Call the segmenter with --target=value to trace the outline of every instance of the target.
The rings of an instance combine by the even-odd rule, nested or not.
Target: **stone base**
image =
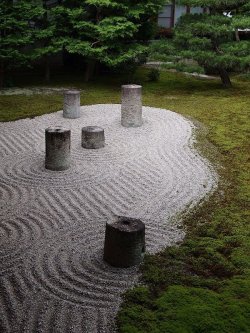
[[[102,148],[105,146],[105,142],[104,129],[96,126],[89,126],[82,128],[82,147],[88,149],[97,149]]]
[[[104,260],[112,266],[117,267],[124,268],[137,265],[141,263],[143,259],[145,251],[145,227],[144,223],[139,220],[125,217],[119,217],[116,222],[108,222],[106,225],[105,241],[104,250]]]

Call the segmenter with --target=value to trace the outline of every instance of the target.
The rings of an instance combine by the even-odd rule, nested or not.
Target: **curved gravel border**
[[[47,95],[55,93],[61,94],[70,89],[74,89],[75,88],[53,87],[32,87],[28,88],[12,87],[13,88],[8,88],[0,89],[0,96],[5,96],[20,95],[24,95],[29,96],[38,94],[45,95],[43,94]]]
[[[146,225],[146,244],[148,252],[153,253],[182,240],[185,234],[181,226],[181,221],[172,222],[178,214],[197,205],[217,184],[216,173],[206,160],[193,148],[193,124],[174,112],[148,107],[143,108],[143,126],[139,128],[125,128],[120,125],[120,105],[93,105],[81,107],[82,117],[78,119],[64,119],[61,111],[35,118],[0,124],[0,199],[0,332],[69,332],[104,333],[114,331],[113,322],[121,301],[120,294],[137,282],[138,276],[138,268],[121,269],[113,268],[102,261],[102,254],[106,221],[114,218],[115,215],[123,215],[141,219]],[[44,169],[44,129],[50,126],[60,126],[72,128],[72,165],[69,170],[57,172]],[[81,147],[81,127],[96,125],[105,128],[106,147],[98,150],[86,150]]]

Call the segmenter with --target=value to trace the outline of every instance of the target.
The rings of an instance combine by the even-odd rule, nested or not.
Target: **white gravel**
[[[109,266],[102,261],[102,254],[106,221],[119,214],[141,219],[146,225],[147,252],[153,253],[182,240],[185,234],[181,224],[180,214],[200,203],[217,186],[217,175],[211,166],[193,147],[193,124],[174,112],[148,107],[143,108],[143,126],[139,128],[125,128],[120,125],[120,105],[93,105],[81,107],[82,116],[78,119],[64,119],[61,111],[35,118],[0,124],[0,297],[0,332],[45,332],[106,333],[114,330],[113,322],[121,300],[120,294],[133,285],[138,280],[138,268],[116,269]],[[69,170],[59,172],[49,171],[44,168],[44,129],[50,126],[60,126],[72,128],[72,165]],[[105,129],[106,147],[98,150],[86,150],[81,147],[81,128],[85,126],[99,126]]]

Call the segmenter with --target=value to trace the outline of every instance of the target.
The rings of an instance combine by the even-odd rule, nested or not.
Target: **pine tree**
[[[69,53],[79,54],[85,57],[87,64],[85,76],[87,82],[94,69],[96,61],[113,68],[131,62],[138,62],[141,57],[146,53],[147,49],[146,40],[151,37],[145,33],[149,29],[145,29],[146,25],[149,28],[152,16],[157,14],[165,2],[164,0],[141,0],[137,1],[127,0],[122,0],[118,1],[114,0],[62,0],[61,5],[56,8],[54,12],[57,20],[57,33],[60,33],[64,46]]]
[[[35,28],[34,26],[37,19],[43,15],[43,9],[36,1],[26,0],[0,0],[0,86],[3,86],[5,72],[12,68],[19,67],[27,64],[34,59],[34,48],[30,47],[30,46],[34,45],[35,40],[34,33]]]
[[[224,87],[230,87],[231,83],[229,71],[243,71],[250,66],[250,40],[240,40],[239,33],[239,29],[243,29],[250,28],[249,0],[184,0],[180,3],[191,6],[202,6],[207,9],[205,13],[201,14],[188,14],[180,18],[179,22],[176,27],[174,40],[179,52],[180,57],[196,60],[199,64],[216,72],[220,75]]]

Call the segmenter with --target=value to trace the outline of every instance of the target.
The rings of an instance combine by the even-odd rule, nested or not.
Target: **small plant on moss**
[[[148,72],[147,76],[149,81],[151,82],[155,82],[159,81],[160,75],[160,71],[158,69],[154,68],[153,68]]]
[[[178,61],[179,62],[175,62],[167,64],[162,65],[162,68],[167,69],[175,69],[176,71],[183,72],[193,73],[204,74],[204,68],[198,65],[192,64],[185,64],[184,62]]]

